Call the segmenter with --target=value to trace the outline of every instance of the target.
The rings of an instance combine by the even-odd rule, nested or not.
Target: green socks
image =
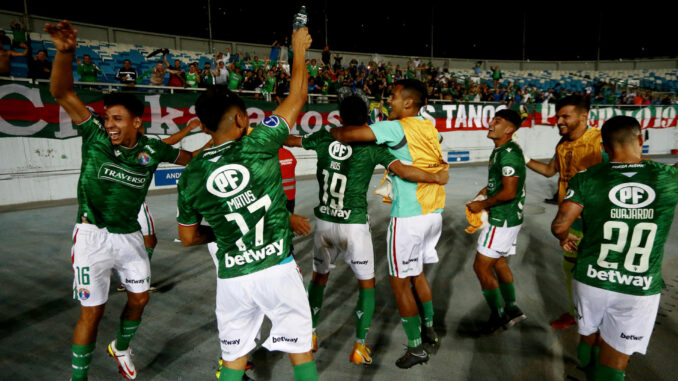
[[[154,249],[155,248],[148,248],[147,246],[146,250],[148,255],[149,261],[149,263],[153,255]]]
[[[124,350],[128,349],[130,341],[134,336],[142,320],[134,321],[121,320],[117,334],[115,348],[119,350]]]
[[[318,381],[318,375],[316,366],[315,361],[311,361],[299,365],[293,366],[294,378],[295,381]]]
[[[562,266],[564,273],[565,277],[569,303],[569,309],[570,315],[574,316],[574,306],[572,294],[572,287],[571,287],[573,276],[573,271],[575,264],[564,259],[563,260]]]
[[[309,284],[308,291],[309,303],[311,308],[312,316],[312,327],[316,328],[320,310],[322,306],[325,286],[321,286],[311,281]]]
[[[497,314],[502,317],[503,313],[502,302],[502,297],[499,288],[488,290],[482,290],[483,295],[491,310],[493,314]]]
[[[582,368],[586,367],[590,364],[591,360],[592,347],[583,341],[580,341],[577,350],[577,355],[580,364]]]
[[[87,345],[72,345],[72,381],[86,381],[88,378],[88,369],[92,359],[92,354],[95,347],[95,342]]]
[[[218,380],[221,381],[241,381],[245,372],[245,370],[237,370],[229,368],[225,367],[227,366],[222,366],[220,369],[220,375]]]
[[[422,344],[421,333],[420,329],[421,321],[419,315],[416,315],[412,317],[401,317],[401,321],[408,339],[408,347],[417,347]]]
[[[625,371],[611,368],[597,363],[595,370],[595,374],[594,381],[623,381],[625,377]]]
[[[358,301],[355,309],[356,319],[356,337],[360,340],[365,340],[371,324],[375,307],[375,289],[365,289],[359,288],[359,292]]]
[[[516,299],[514,286],[513,282],[505,283],[499,282],[499,288],[504,301],[504,308],[510,308],[516,306]]]
[[[422,304],[424,315],[424,323],[425,327],[433,327],[433,317],[434,313],[432,301],[427,301],[429,302],[422,302]]]

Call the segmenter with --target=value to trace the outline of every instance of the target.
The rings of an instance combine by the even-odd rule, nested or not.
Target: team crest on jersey
[[[137,157],[139,164],[143,165],[147,165],[150,163],[151,159],[150,155],[146,152],[144,151],[140,151]]]
[[[328,152],[331,157],[336,160],[345,160],[349,158],[352,154],[352,150],[351,146],[343,144],[337,141],[333,142],[328,148]]]
[[[515,173],[515,169],[511,167],[507,166],[506,166],[502,168],[502,175],[507,177],[509,176],[513,176]]]
[[[610,201],[617,206],[624,208],[633,209],[642,208],[652,203],[656,197],[655,191],[650,186],[640,183],[633,182],[631,183],[625,183],[617,185],[610,190],[608,196]]]
[[[268,127],[273,128],[277,127],[280,123],[280,121],[279,117],[275,115],[271,115],[263,120],[262,123],[264,125]]]
[[[206,185],[208,192],[220,198],[224,198],[232,196],[242,191],[248,185],[250,178],[250,171],[245,167],[238,164],[230,164],[219,167],[209,175]]]
[[[86,300],[90,297],[90,293],[88,289],[84,288],[82,288],[78,290],[78,296],[80,300]]]

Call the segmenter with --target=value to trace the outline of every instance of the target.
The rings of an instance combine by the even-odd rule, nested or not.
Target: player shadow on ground
[[[48,320],[61,313],[70,310],[80,309],[80,304],[71,297],[61,297],[63,298],[54,299],[41,304],[38,306],[9,318],[0,321],[0,340],[1,340],[16,334],[20,331],[25,329],[29,329],[34,325],[46,320]],[[10,312],[5,309],[5,313]]]

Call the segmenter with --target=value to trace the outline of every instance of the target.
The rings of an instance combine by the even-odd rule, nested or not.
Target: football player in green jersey
[[[488,179],[488,185],[479,192],[476,200],[466,205],[472,214],[488,210],[488,225],[484,227],[479,236],[474,266],[474,270],[480,282],[483,294],[491,310],[490,318],[484,329],[487,334],[496,333],[526,319],[525,315],[516,304],[513,275],[508,265],[507,257],[515,254],[517,239],[523,220],[523,207],[525,200],[525,184],[526,172],[522,149],[512,139],[514,133],[520,128],[521,120],[520,115],[513,110],[503,109],[496,113],[489,126],[488,138],[494,141],[495,147],[491,154]],[[502,297],[505,304],[502,308]]]
[[[178,185],[178,218],[180,239],[185,246],[217,242],[208,246],[217,266],[217,316],[222,362],[219,380],[241,380],[247,361],[247,354],[256,346],[255,341],[264,316],[268,316],[272,322],[271,334],[263,345],[267,348],[288,353],[293,366],[295,380],[318,380],[317,372],[311,349],[312,328],[311,313],[302,280],[290,251],[292,234],[282,181],[278,152],[305,103],[307,94],[307,78],[303,60],[296,60],[293,65],[289,96],[263,121],[248,134],[249,119],[243,100],[227,88],[220,86],[209,89],[199,97],[196,103],[196,111],[206,132],[212,137],[214,146],[199,153],[183,173]],[[306,27],[293,32],[292,42],[296,53],[302,57],[312,42]],[[209,223],[209,227],[198,224],[202,217]]]
[[[564,249],[571,252],[578,251],[578,258],[574,271],[573,290],[580,342],[577,352],[582,366],[593,370],[594,380],[623,380],[630,355],[636,352],[645,354],[654,325],[664,282],[661,276],[661,268],[664,246],[671,227],[678,198],[678,168],[642,159],[643,135],[637,119],[626,116],[617,116],[608,120],[602,127],[602,139],[605,150],[610,157],[610,162],[596,165],[578,173],[569,182],[567,193],[552,224],[552,231]],[[568,230],[580,213],[583,220],[584,234],[582,241]]]
[[[129,379],[136,379],[137,372],[131,360],[130,342],[141,322],[141,316],[149,298],[148,291],[150,284],[150,264],[136,217],[147,192],[153,173],[161,161],[186,165],[191,158],[191,152],[177,150],[158,140],[148,138],[138,133],[144,108],[144,104],[132,95],[115,93],[105,97],[106,116],[103,123],[88,110],[73,90],[72,64],[75,50],[77,32],[66,20],[55,25],[46,24],[45,31],[49,33],[56,50],[50,84],[51,93],[76,124],[82,139],[82,166],[77,190],[79,207],[77,222],[74,230],[72,257],[74,276],[74,294],[81,302],[81,314],[74,331],[72,351],[72,380],[86,380],[98,329],[107,299],[111,269],[116,270],[127,289],[128,300],[122,313],[117,338],[107,346],[109,354],[114,357],[123,376]]]
[[[449,178],[448,170],[430,173],[402,163],[393,156],[386,147],[373,144],[344,145],[334,139],[327,130],[323,129],[305,137],[289,136],[284,144],[316,151],[318,157],[316,174],[319,185],[319,205],[314,209],[317,220],[314,238],[313,276],[308,288],[309,298],[313,319],[313,351],[317,350],[317,336],[315,331],[330,270],[334,268],[338,256],[342,253],[346,263],[350,266],[358,280],[359,296],[355,310],[356,326],[356,340],[349,360],[355,363],[372,364],[371,352],[365,342],[374,311],[375,301],[374,256],[368,219],[366,193],[376,165],[380,164],[402,178],[411,181],[445,184]],[[342,99],[340,106],[340,119],[345,125],[357,126],[366,124],[368,119],[368,100],[356,95],[352,95]]]

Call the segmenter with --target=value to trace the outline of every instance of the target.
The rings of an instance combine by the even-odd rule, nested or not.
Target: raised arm
[[[333,128],[330,131],[330,132],[334,138],[342,143],[347,144],[355,142],[369,142],[376,141],[376,137],[374,133],[370,127],[366,125],[361,126],[348,126]]]
[[[79,123],[89,118],[90,113],[83,103],[77,96],[73,88],[73,81],[72,64],[77,42],[76,40],[77,32],[68,21],[64,20],[55,25],[49,24],[45,25],[44,31],[50,34],[50,37],[57,51],[54,59],[50,81],[50,92],[55,99],[64,109],[74,122]]]
[[[194,118],[183,128],[178,132],[162,140],[165,144],[173,145],[178,143],[190,133],[194,129],[200,126],[200,122],[198,118]]]
[[[308,87],[308,74],[305,66],[303,57],[305,56],[306,51],[311,45],[312,40],[307,28],[301,28],[293,32],[292,37],[292,43],[295,56],[300,58],[294,60],[292,70],[289,93],[288,97],[276,108],[273,113],[282,117],[289,123],[289,129],[293,127],[302,108],[306,102]]]
[[[449,165],[445,164],[446,165],[436,172],[428,172],[412,166],[404,164],[398,160],[396,160],[387,168],[403,179],[414,182],[429,183],[434,183],[444,185],[449,181]]]

